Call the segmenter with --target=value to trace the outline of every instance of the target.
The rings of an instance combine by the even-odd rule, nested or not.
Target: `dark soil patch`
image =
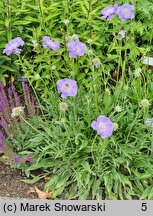
[[[0,198],[6,197],[13,198],[21,198],[34,199],[38,198],[36,193],[27,193],[29,189],[29,187],[33,187],[35,186],[41,190],[43,190],[44,185],[44,181],[40,181],[34,184],[35,185],[30,185],[22,182],[23,179],[28,178],[24,176],[23,175],[20,170],[10,168],[10,166],[0,161]]]
[[[35,185],[39,190],[43,191],[44,186],[45,184],[45,180],[38,181],[38,182],[33,185],[27,184],[21,181],[28,178],[18,169],[14,169],[10,168],[10,166],[4,162],[1,162],[0,160],[0,199],[3,198],[15,198],[22,199],[20,198],[33,199],[37,199],[38,197],[36,193],[28,193],[28,192],[31,186],[33,188]],[[138,200],[138,198],[137,196],[133,196],[133,200]],[[62,199],[67,199],[63,193]],[[92,196],[90,196],[89,195],[88,200],[92,200]],[[105,199],[105,197],[103,194],[103,199]],[[76,197],[75,199],[77,199]],[[66,191],[65,192],[66,194]]]

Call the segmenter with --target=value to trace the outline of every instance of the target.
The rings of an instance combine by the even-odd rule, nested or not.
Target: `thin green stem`
[[[92,73],[93,71],[92,75],[93,73],[93,86],[94,96],[96,111],[96,112],[97,117],[99,113],[98,104],[98,100],[97,87],[97,76],[96,78],[94,71],[94,67]]]
[[[11,18],[11,9],[10,0],[6,0],[5,2],[6,12],[6,21],[7,35],[7,39],[10,40],[11,40],[12,35],[11,30],[11,24],[10,26]]]
[[[30,84],[32,88],[38,102],[40,107],[41,112],[45,120],[46,120],[44,113],[41,107],[41,104],[35,89],[32,84]],[[30,82],[29,81],[29,83],[30,83]]]
[[[138,110],[135,116],[135,119],[133,119],[133,123],[130,125],[131,127],[129,130],[125,143],[126,145],[128,142],[128,140],[132,130],[136,122],[139,115],[139,112],[141,111]]]
[[[39,3],[39,7],[41,18],[41,27],[43,28],[44,27],[44,23],[43,10],[43,0],[39,0],[38,3]]]
[[[36,97],[37,101],[39,104],[41,112],[44,118],[45,119],[46,119],[43,111],[41,107],[41,104],[35,89],[34,88],[32,84],[31,84],[29,79],[27,75],[26,79],[27,77],[28,81],[30,84]],[[20,57],[20,55],[18,55],[20,63],[20,64],[22,67],[22,69],[25,75],[26,75],[26,68],[23,63]]]
[[[91,145],[91,152],[92,158],[94,162],[95,165],[96,163],[93,151],[94,151],[94,144],[96,139],[98,135],[99,134],[96,134]]]
[[[40,134],[43,135],[43,133],[42,133],[31,125],[21,114],[20,117],[26,124],[27,124],[34,130]]]

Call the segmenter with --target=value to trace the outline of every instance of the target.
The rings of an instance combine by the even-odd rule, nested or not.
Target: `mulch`
[[[23,182],[21,181],[27,178],[20,170],[16,169],[12,169],[9,165],[10,164],[6,164],[0,161],[0,198],[19,198],[34,199],[38,198],[36,193],[28,193],[30,187],[34,187],[35,186],[41,190],[43,190],[43,189],[45,182],[42,180],[38,182],[33,185],[30,185]]]

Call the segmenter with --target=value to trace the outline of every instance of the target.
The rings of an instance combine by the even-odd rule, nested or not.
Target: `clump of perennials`
[[[100,115],[97,119],[97,121],[93,121],[91,124],[91,127],[102,137],[100,138],[105,138],[103,139],[110,137],[112,134],[114,129],[114,125],[112,121],[107,117],[103,115]],[[67,97],[71,96],[75,97],[77,93],[78,88],[77,83],[75,80],[67,79],[69,78],[63,78],[65,79],[59,80],[57,82],[57,89],[59,94],[61,94],[61,97],[66,99]]]

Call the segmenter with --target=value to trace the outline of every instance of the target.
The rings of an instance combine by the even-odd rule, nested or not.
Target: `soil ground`
[[[0,199],[6,198],[10,198],[23,199],[21,198],[30,199],[38,199],[37,193],[31,192],[33,193],[28,193],[28,192],[31,186],[33,188],[35,185],[39,190],[43,191],[44,186],[45,184],[45,180],[38,181],[38,182],[33,185],[27,184],[21,181],[27,178],[20,170],[16,169],[12,169],[9,165],[5,163],[0,161]],[[134,195],[133,199],[136,200],[139,198],[135,196]],[[93,198],[89,197],[88,197],[89,200]],[[64,199],[65,199],[64,195],[63,198]],[[104,197],[103,198],[104,200]]]
[[[30,187],[34,187],[35,186],[41,190],[43,190],[44,182],[45,181],[40,181],[36,183],[34,184],[36,185],[30,185],[22,182],[22,180],[26,178],[20,170],[11,169],[9,165],[4,163],[0,161],[0,198],[8,198],[6,197],[13,198],[21,198],[34,199],[38,198],[36,193],[29,193],[28,195],[28,191]]]

